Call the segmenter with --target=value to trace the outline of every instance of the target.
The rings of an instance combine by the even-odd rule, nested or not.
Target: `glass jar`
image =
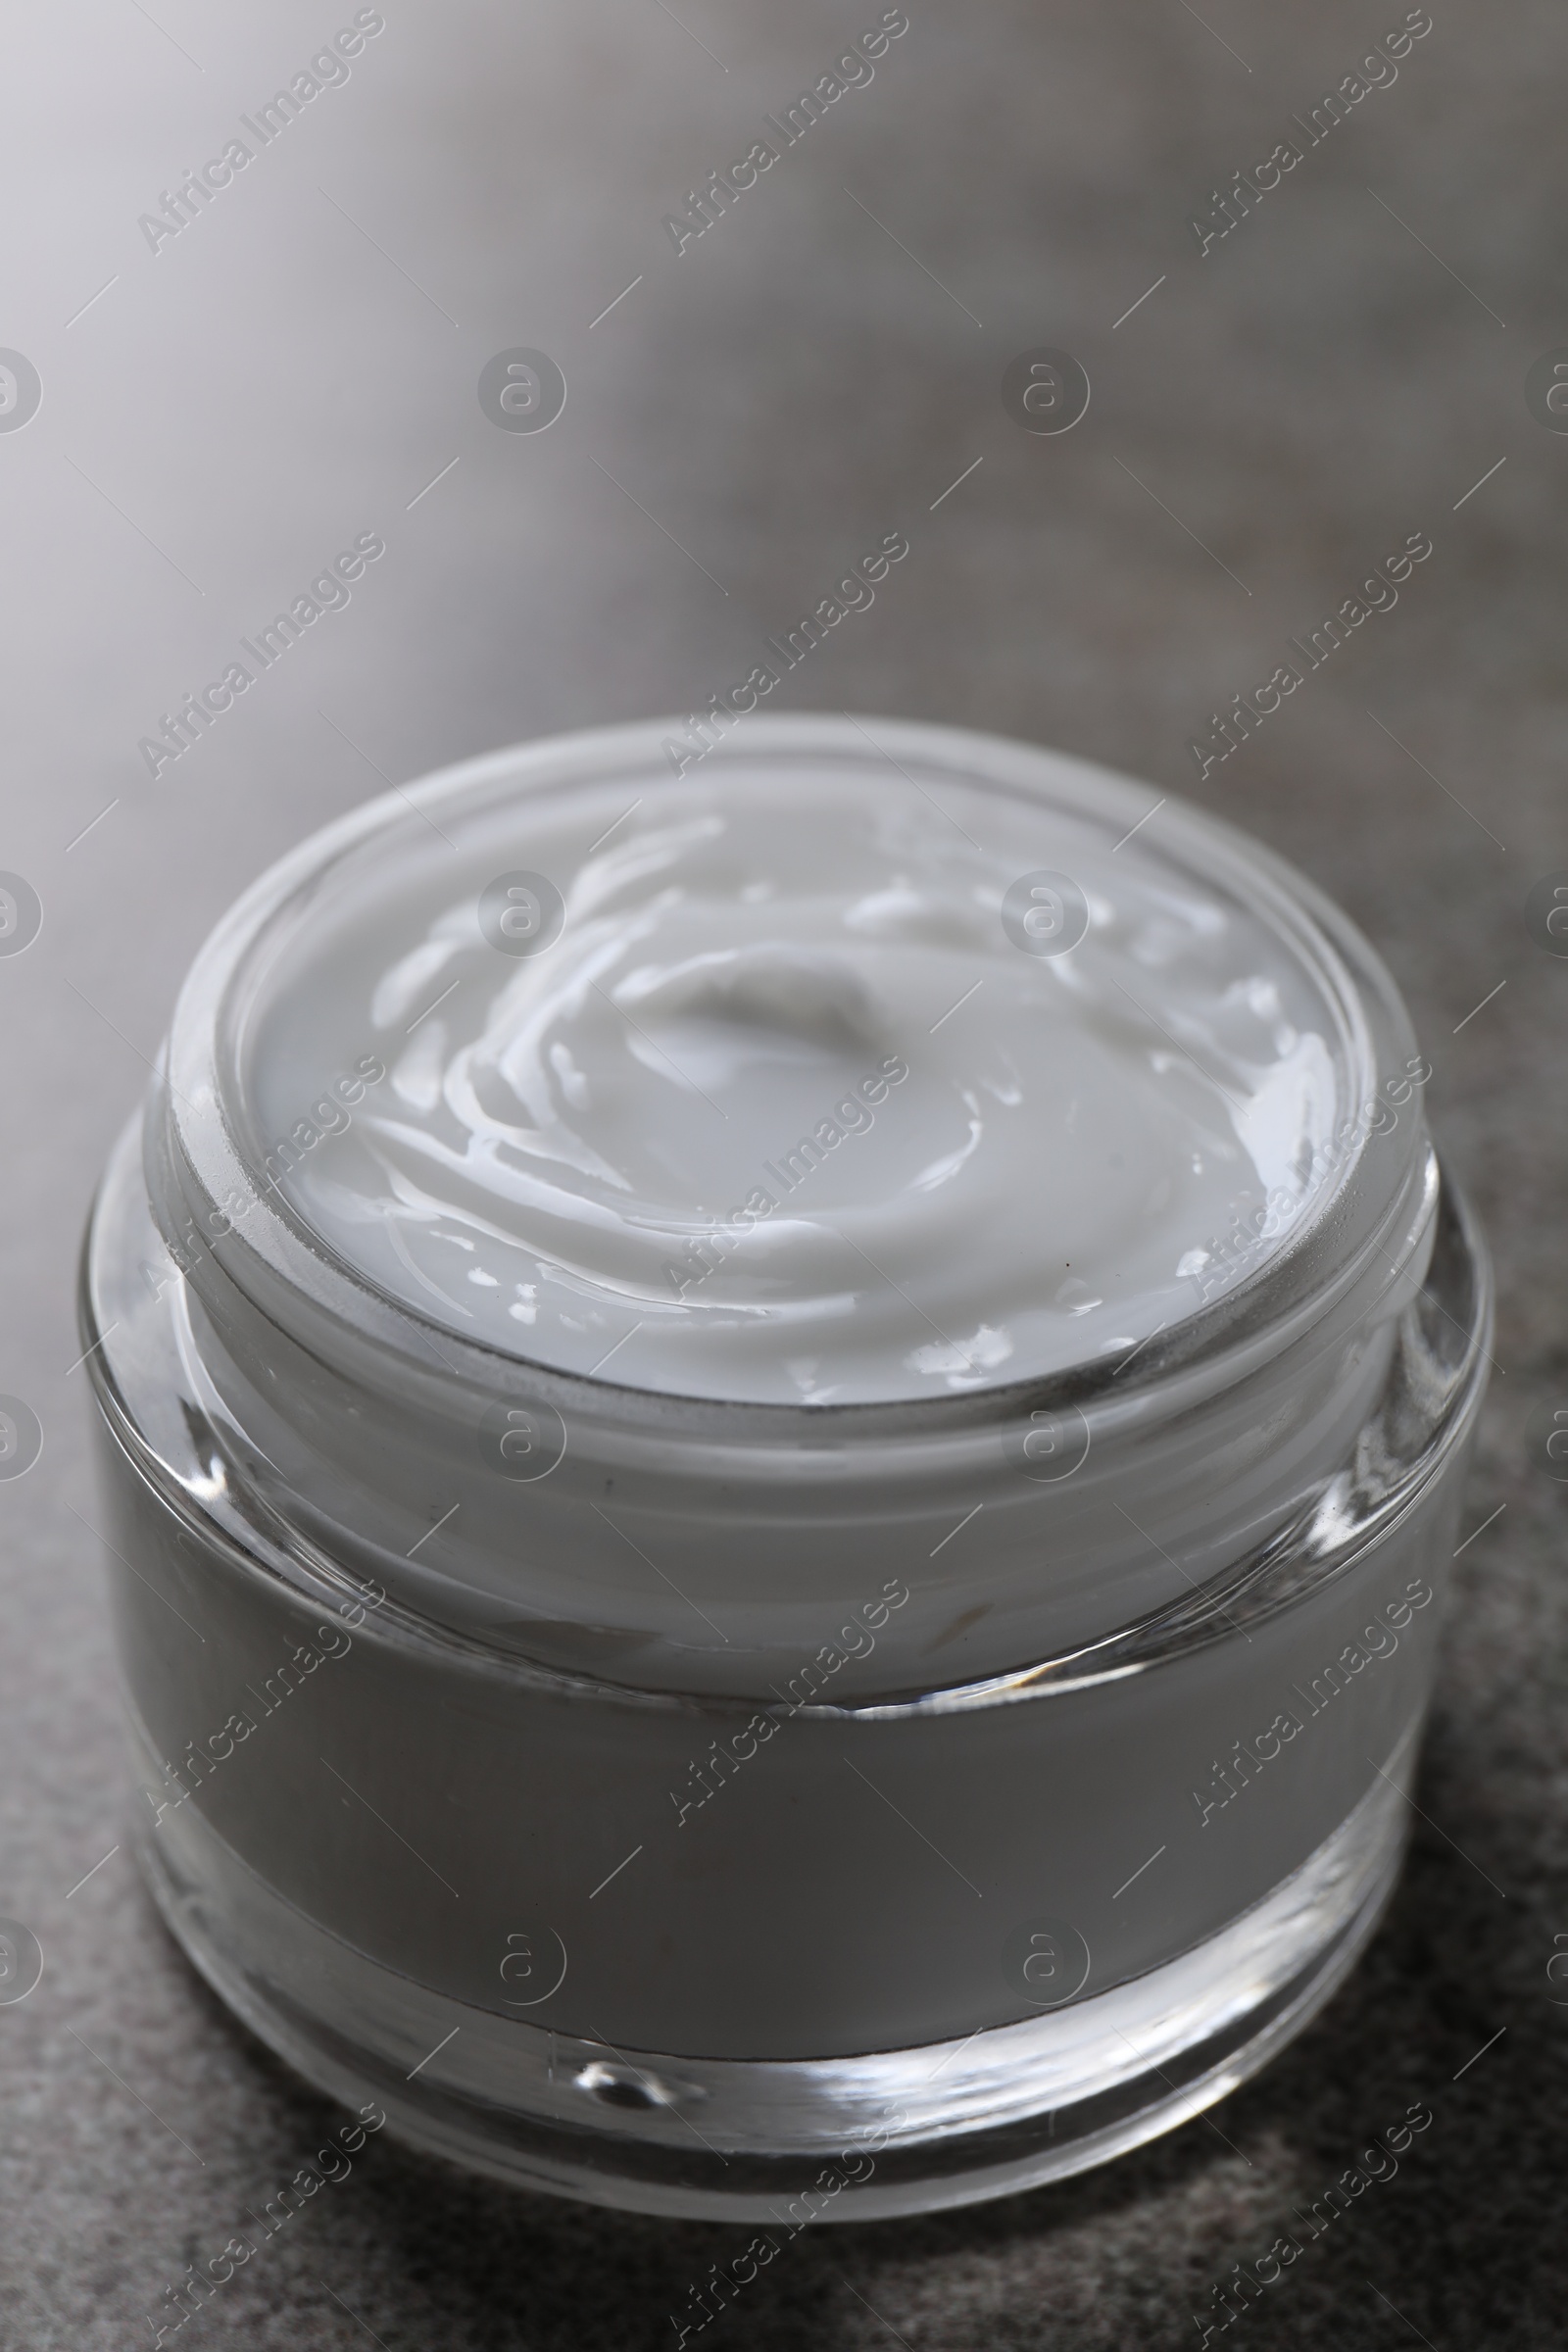
[[[667,724],[572,736],[465,764],[334,824],[266,875],[219,926],[188,977],[147,1105],[115,1149],[87,1235],[81,1317],[99,1413],[141,1864],[174,1936],[235,2013],[314,2083],[443,2154],[533,2187],[646,2212],[799,2226],[961,2204],[1065,2175],[1172,2128],[1252,2073],[1318,2010],[1367,1943],[1397,1873],[1468,1446],[1488,1365],[1490,1283],[1478,1234],[1428,1143],[1416,1042],[1390,978],[1348,920],[1281,861],[1198,811],[1161,804],[1158,856],[1267,921],[1313,986],[1328,1039],[1336,1115],[1304,1213],[1271,1234],[1268,1203],[1206,1250],[1187,1307],[1119,1357],[944,1394],[829,1405],[686,1396],[527,1360],[378,1287],[299,1215],[257,1117],[250,1054],[276,983],[409,844],[609,786],[626,800],[670,790]],[[1150,810],[1147,790],[1077,761],[954,729],[757,713],[707,752],[709,773],[894,766],[910,789],[1123,834]],[[370,1054],[334,1083],[348,1111],[382,1064]]]

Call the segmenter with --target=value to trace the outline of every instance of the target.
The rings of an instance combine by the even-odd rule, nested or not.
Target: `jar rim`
[[[191,1272],[199,1296],[209,1261],[258,1308],[328,1356],[347,1347],[359,1377],[370,1350],[491,1395],[521,1395],[591,1415],[594,1411],[750,1441],[848,1440],[988,1427],[1038,1411],[1147,1409],[1152,1391],[1223,1388],[1248,1362],[1273,1353],[1339,1286],[1339,1279],[1418,1187],[1423,1122],[1401,1122],[1398,1148],[1370,1155],[1371,1130],[1356,1134],[1300,1226],[1220,1295],[1149,1339],[1123,1366],[1099,1358],[948,1394],[814,1403],[689,1395],[564,1369],[464,1333],[388,1291],[332,1248],[262,1173],[241,1099],[245,992],[288,926],[358,857],[460,808],[600,781],[622,767],[652,770],[680,720],[658,719],[563,734],[465,760],[364,804],[286,854],[240,897],[198,951],[176,1004],[163,1073],[163,1145],[186,1219],[212,1250]],[[1229,888],[1277,926],[1336,1023],[1339,1060],[1355,1102],[1377,1100],[1379,1054],[1407,1055],[1414,1042],[1396,987],[1374,951],[1339,908],[1283,859],[1220,819],[1167,794],[1173,859],[1201,851]],[[906,773],[911,764],[1016,796],[1110,808],[1132,824],[1152,813],[1151,788],[1095,763],[1004,737],[914,721],[826,713],[756,713],[708,756],[718,768],[814,757],[866,759],[867,746]]]

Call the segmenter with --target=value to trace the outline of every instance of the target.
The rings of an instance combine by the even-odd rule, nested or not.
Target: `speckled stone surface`
[[[211,204],[154,249],[137,221],[313,57],[352,8],[86,0],[8,26],[0,181],[9,231],[0,339],[38,368],[44,405],[0,446],[7,713],[0,859],[40,894],[43,933],[0,969],[0,1386],[39,1415],[43,1457],[0,1492],[0,1909],[41,1939],[43,1981],[0,2015],[0,2343],[19,2352],[108,2352],[150,2340],[165,2290],[308,2157],[334,2117],[228,2021],[166,1938],[119,1850],[123,1788],[73,1317],[74,1253],[98,1163],[136,1096],[189,954],[238,887],[317,822],[435,763],[531,733],[700,705],[877,534],[902,527],[911,556],[781,691],[780,702],[949,719],[1070,747],[1251,826],[1339,896],[1392,962],[1434,1061],[1430,1112],[1492,1235],[1501,1288],[1496,1358],[1450,1615],[1409,1871],[1356,1978],[1288,2055],[1206,2119],[1096,2176],[950,2218],[807,2232],[700,2341],[783,2351],[1109,2352],[1197,2341],[1193,2313],[1413,2100],[1434,2124],[1225,2340],[1334,2351],[1560,2345],[1568,2270],[1562,2230],[1568,1949],[1564,1494],[1529,1452],[1531,1414],[1568,1396],[1564,1310],[1568,967],[1532,945],[1522,909],[1532,880],[1568,864],[1563,601],[1568,445],[1526,408],[1526,369],[1568,335],[1563,14],[1541,0],[1432,0],[1432,31],[1205,256],[1187,221],[1214,184],[1254,164],[1405,15],[1397,0],[1275,11],[1250,0],[908,2],[909,29],[778,168],[679,255],[660,221],[880,13],[745,0],[550,0],[529,8],[385,0],[385,29]],[[591,2352],[669,2345],[690,2283],[747,2233],[611,2217],[480,2184],[379,2139],[170,2341],[316,2352]],[[137,741],[364,529],[385,534],[386,558],[181,759],[149,777]],[[1434,555],[1241,750],[1200,781],[1189,739],[1414,529]],[[1074,352],[1094,384],[1089,415],[1060,439],[1022,433],[998,398],[1004,365],[1039,344]],[[547,435],[497,432],[474,398],[483,362],[511,346],[543,347],[566,373],[567,409]]]

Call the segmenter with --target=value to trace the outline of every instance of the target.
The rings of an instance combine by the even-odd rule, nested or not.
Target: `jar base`
[[[692,2220],[771,2223],[788,2234],[811,2221],[866,2221],[985,2201],[1085,2171],[1185,2123],[1259,2070],[1317,2014],[1355,1964],[1392,1895],[1402,1856],[1420,1727],[1412,1723],[1354,1812],[1298,1870],[1217,1935],[1140,1978],[1038,2015],[941,2043],[818,2061],[712,2060],[630,2050],[509,2018],[428,1989],[354,1949],[265,1886],[191,1803],[131,1834],[141,1867],[167,1924],[200,1973],[240,2020],[313,2085],[354,2108],[374,2099],[400,2137],[511,2184],[612,2208]]]

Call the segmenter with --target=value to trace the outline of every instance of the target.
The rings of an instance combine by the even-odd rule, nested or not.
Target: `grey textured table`
[[[1545,0],[1432,0],[1433,28],[1315,144],[1293,127],[1404,12],[1333,0],[1286,13],[1246,0],[908,2],[909,28],[767,174],[680,251],[662,221],[881,14],[734,0],[552,0],[528,9],[386,0],[383,29],[173,235],[140,225],[355,14],[351,7],[83,0],[8,25],[0,180],[10,231],[0,337],[39,370],[42,409],[0,442],[8,711],[0,860],[41,896],[42,935],[0,968],[5,1152],[0,1385],[40,1416],[42,1459],[0,1491],[4,1608],[0,1907],[41,1939],[43,1981],[0,2015],[0,2341],[32,2352],[101,2352],[152,2338],[146,2315],[314,2150],[330,2114],[225,2019],[167,1940],[117,1845],[124,1800],[72,1307],[75,1242],[101,1154],[136,1097],[187,956],[238,886],[318,821],[437,762],[530,733],[701,705],[883,531],[905,529],[911,556],[781,690],[779,701],[955,720],[1064,745],[1186,793],[1252,828],[1336,892],[1393,962],[1434,1059],[1433,1119],[1489,1225],[1501,1278],[1497,1364],[1476,1476],[1407,1879],[1369,1959],[1316,2026],[1269,2074],[1161,2144],[1074,2183],[946,2219],[807,2234],[705,2339],[769,2347],[1175,2347],[1231,2264],[1251,2259],[1413,2099],[1434,2125],[1237,2329],[1256,2345],[1525,2347],[1561,2342],[1567,1988],[1547,1974],[1568,1936],[1561,1490],[1529,1457],[1531,1413],[1568,1395],[1562,1245],[1567,967],[1532,945],[1522,907],[1531,881],[1568,863],[1561,583],[1567,445],[1526,408],[1526,368],[1568,332],[1560,96],[1568,27]],[[688,2285],[746,2233],[610,2217],[479,2184],[380,2139],[171,2341],[264,2347],[650,2347],[671,2342]],[[151,776],[138,742],[363,530],[387,555],[197,742]],[[1239,751],[1200,781],[1192,737],[1417,529],[1434,555]],[[998,397],[1004,365],[1041,344],[1070,349],[1094,383],[1088,416],[1060,438],[1021,432]],[[485,360],[517,345],[547,350],[570,390],[548,434],[497,431],[474,396]],[[1201,256],[1188,218],[1288,137],[1302,161]]]

